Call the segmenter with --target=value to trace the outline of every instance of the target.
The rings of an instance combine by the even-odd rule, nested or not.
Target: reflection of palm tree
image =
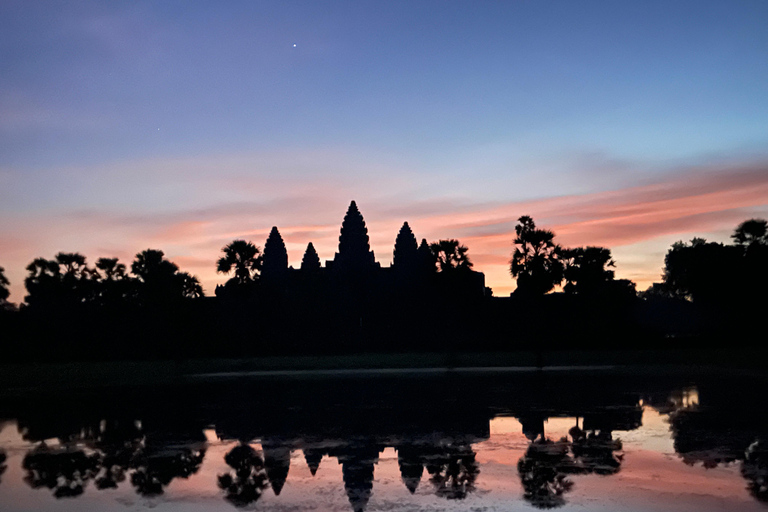
[[[261,269],[262,263],[262,259],[259,248],[249,242],[242,240],[235,240],[222,248],[224,255],[217,262],[217,272],[222,273],[230,273],[234,268],[234,276],[231,280],[238,284],[248,284],[258,278],[258,274]]]
[[[713,468],[722,463],[729,463],[743,458],[746,449],[754,438],[754,434],[747,430],[734,428],[734,419],[732,415],[712,413],[708,410],[704,410],[694,407],[680,409],[669,415],[670,430],[674,441],[674,450],[686,465],[693,465],[701,461],[705,468]]]
[[[437,496],[444,497],[448,499],[463,499],[475,489],[474,484],[479,471],[479,467],[475,460],[475,453],[470,445],[449,445],[427,464],[427,469],[431,476],[431,481],[435,487]]]
[[[158,432],[156,440],[149,434],[145,440],[143,450],[132,459],[132,466],[135,470],[131,477],[131,482],[137,493],[146,496],[152,496],[162,494],[164,488],[175,478],[187,478],[199,470],[206,452],[204,443],[181,444],[179,439],[197,440],[197,436],[184,433],[162,433]]]
[[[268,486],[268,480],[263,459],[256,450],[247,444],[240,443],[226,454],[224,459],[227,464],[234,469],[235,477],[228,473],[218,476],[218,486],[227,492],[226,499],[237,507],[246,506],[257,501]]]
[[[135,422],[123,421],[105,421],[102,428],[97,429],[99,433],[95,442],[88,444],[102,453],[100,464],[101,468],[95,481],[96,486],[99,490],[114,488],[125,479],[126,472],[142,449],[144,438],[143,433]]]
[[[546,509],[559,507],[565,504],[564,494],[571,490],[573,483],[567,476],[565,469],[574,467],[573,461],[568,453],[568,441],[564,438],[556,442],[545,438],[534,442],[530,444],[526,453],[518,462],[518,470],[524,490],[524,499],[537,508]]]
[[[34,489],[45,487],[54,491],[54,496],[57,498],[78,496],[83,493],[88,481],[94,477],[99,467],[99,458],[97,454],[87,455],[81,450],[72,451],[66,448],[62,449],[51,449],[45,443],[41,443],[24,457],[22,465],[27,472],[24,481]]]
[[[603,475],[611,475],[619,472],[623,458],[623,453],[614,453],[623,449],[620,439],[613,440],[610,430],[593,431],[588,433],[574,427],[568,432],[573,436],[572,451],[578,465],[583,471]]]
[[[743,477],[749,481],[748,489],[753,497],[759,501],[764,502],[768,502],[768,443],[762,440],[758,440],[751,444],[746,451],[744,460],[741,471]]]
[[[0,310],[4,306],[10,294],[8,287],[10,284],[10,282],[7,278],[4,273],[4,268],[0,266]]]
[[[5,452],[2,450],[0,450],[0,478],[5,471],[6,471],[7,467],[5,463],[7,459]]]
[[[178,450],[173,450],[169,453],[163,452],[139,457],[136,463],[136,470],[131,476],[131,482],[139,494],[146,496],[161,495],[165,487],[175,478],[187,478],[198,471],[205,455],[205,449],[195,450],[185,447]]]

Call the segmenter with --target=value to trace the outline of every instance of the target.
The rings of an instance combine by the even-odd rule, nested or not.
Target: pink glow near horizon
[[[12,284],[12,301],[19,303],[23,297],[24,267],[36,256],[51,258],[57,251],[77,251],[86,255],[91,263],[101,256],[118,256],[128,265],[136,253],[148,247],[161,249],[183,269],[198,276],[208,295],[228,277],[215,273],[215,262],[223,245],[242,237],[262,247],[272,225],[277,225],[285,241],[291,265],[298,267],[307,244],[312,241],[322,261],[332,259],[338,244],[339,228],[349,200],[355,198],[367,222],[372,249],[383,266],[391,261],[394,240],[403,221],[408,221],[418,240],[456,238],[469,247],[469,256],[497,295],[507,295],[515,286],[508,272],[508,261],[513,250],[514,228],[518,216],[531,215],[539,227],[554,230],[557,242],[564,246],[598,245],[611,248],[617,262],[616,275],[634,280],[640,291],[659,279],[665,252],[673,240],[705,235],[725,243],[736,224],[748,218],[768,215],[768,165],[739,168],[728,174],[689,171],[677,175],[675,179],[610,191],[516,202],[467,205],[440,202],[440,211],[417,202],[404,202],[394,213],[374,198],[340,197],[355,192],[345,188],[334,191],[329,188],[315,200],[302,195],[288,195],[283,212],[279,200],[258,207],[248,219],[249,203],[226,203],[193,212],[151,216],[121,216],[103,212],[59,216],[36,225],[30,220],[19,220],[19,226],[0,237],[0,250],[5,258],[2,263]],[[329,213],[332,204],[337,211]]]

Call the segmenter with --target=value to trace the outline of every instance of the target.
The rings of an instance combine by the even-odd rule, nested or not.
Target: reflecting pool
[[[667,368],[663,371],[600,369],[576,371],[443,371],[227,376],[199,376],[174,386],[83,389],[51,388],[5,392],[0,402],[0,511],[222,510],[319,511],[509,511],[538,509],[635,511],[768,510],[768,399],[763,375]]]

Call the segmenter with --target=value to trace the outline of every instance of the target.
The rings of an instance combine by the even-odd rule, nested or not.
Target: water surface
[[[205,378],[173,386],[68,390],[55,388],[7,393],[0,402],[0,460],[0,511],[216,510],[339,511],[415,510],[507,511],[555,508],[566,510],[768,510],[768,425],[763,376],[673,369],[662,371],[443,372],[387,374]]]

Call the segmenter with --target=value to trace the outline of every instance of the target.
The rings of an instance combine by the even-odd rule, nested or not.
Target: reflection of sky
[[[498,295],[514,288],[506,270],[515,218],[530,213],[540,225],[554,229],[566,245],[606,244],[615,251],[618,276],[635,279],[642,289],[658,277],[669,241],[698,235],[724,241],[738,222],[752,216],[768,216],[768,96],[764,93],[768,77],[768,4],[747,0],[732,2],[514,2],[478,5],[455,2],[226,3],[80,2],[3,2],[0,13],[0,261],[14,284],[12,300],[21,301],[24,266],[36,256],[52,257],[58,250],[83,252],[91,259],[115,254],[127,260],[147,246],[161,248],[184,268],[200,276],[209,294],[223,278],[212,271],[221,246],[239,236],[261,245],[273,224],[287,237],[291,263],[297,266],[307,242],[314,242],[323,260],[332,257],[342,216],[351,198],[357,200],[369,225],[378,258],[387,264],[399,224],[408,219],[419,238],[461,238]]]

